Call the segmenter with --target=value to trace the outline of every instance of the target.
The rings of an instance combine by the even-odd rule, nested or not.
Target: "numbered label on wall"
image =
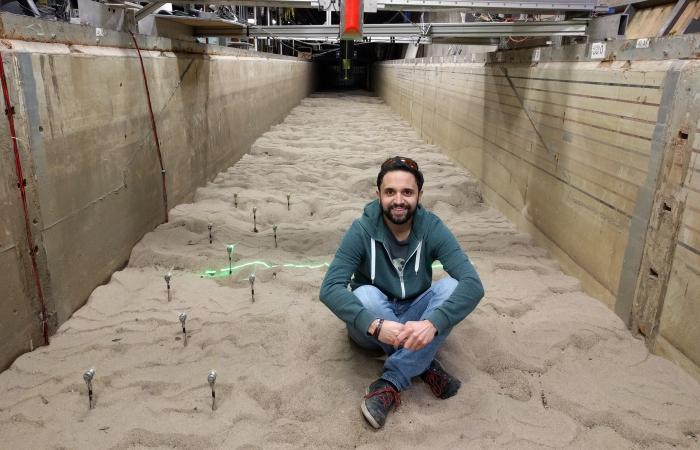
[[[594,42],[596,43],[592,43],[589,57],[592,59],[602,59],[605,57],[606,45],[604,42]]]
[[[650,46],[650,39],[648,38],[640,38],[642,39],[637,39],[636,44],[636,48],[638,49],[642,49],[649,48]]]

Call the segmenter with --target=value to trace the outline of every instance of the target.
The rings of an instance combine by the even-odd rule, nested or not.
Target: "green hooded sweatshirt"
[[[385,224],[378,199],[366,204],[362,217],[354,222],[346,233],[324,278],[320,292],[321,301],[342,320],[359,330],[367,330],[375,317],[347,287],[349,283],[352,290],[363,285],[373,285],[379,289],[390,299],[403,300],[412,300],[427,290],[432,284],[432,263],[436,260],[440,261],[445,271],[459,283],[453,294],[427,317],[440,333],[457,324],[472,312],[485,293],[475,269],[451,232],[436,215],[426,210],[419,203],[413,216],[412,230],[409,240],[409,249],[403,271],[399,272],[392,263],[387,244],[391,232]]]

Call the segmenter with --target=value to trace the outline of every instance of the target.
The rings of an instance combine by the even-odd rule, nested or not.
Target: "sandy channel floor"
[[[423,143],[411,128],[377,98],[352,95],[318,95],[308,98],[254,144],[252,152],[196,193],[194,203],[174,207],[170,222],[147,234],[134,249],[128,266],[94,291],[86,305],[59,329],[49,345],[22,356],[0,376],[0,447],[8,449],[65,448],[486,448],[700,448],[700,385],[673,364],[650,354],[607,307],[583,293],[577,280],[563,274],[555,261],[493,209],[481,204],[477,180],[450,162],[437,147]],[[454,329],[439,355],[445,367],[464,382],[457,397],[439,401],[419,379],[402,396],[403,403],[379,433],[366,424],[358,407],[367,385],[381,373],[382,361],[359,353],[349,344],[343,325],[317,298],[321,280],[344,231],[373,195],[378,164],[396,154],[415,156],[426,176],[424,203],[449,225],[475,263],[486,288],[486,297],[474,313]],[[81,376],[88,367],[96,368],[94,409],[88,410],[87,388]],[[217,409],[212,412],[207,373],[216,369]],[[163,275],[172,268],[172,301],[168,302]],[[235,244],[232,275],[228,274],[227,244]],[[187,312],[187,346],[178,319],[179,312]],[[254,303],[247,277],[256,274]],[[252,208],[256,207],[258,233],[253,233]],[[272,225],[277,224],[278,248],[274,246]],[[207,224],[212,222],[213,244],[209,243]]]

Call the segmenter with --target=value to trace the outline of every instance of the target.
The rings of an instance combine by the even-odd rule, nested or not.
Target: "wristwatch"
[[[379,319],[376,319],[372,323],[368,329],[367,334],[374,337],[374,338],[379,339],[379,335],[384,321],[383,317]],[[378,322],[374,328],[370,334],[370,331],[371,327],[372,329],[372,325],[378,320]]]
[[[376,331],[376,328],[378,325],[379,318],[377,318],[371,322],[370,325],[367,330],[366,334],[369,336],[373,336],[375,331]]]

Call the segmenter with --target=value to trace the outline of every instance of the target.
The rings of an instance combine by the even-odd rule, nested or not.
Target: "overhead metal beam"
[[[154,12],[159,8],[167,2],[161,1],[157,1],[149,3],[141,9],[135,13],[135,17],[136,23]]]
[[[662,37],[668,34],[668,33],[673,27],[689,3],[688,0],[678,0],[665,22],[661,27],[658,32],[657,37]]]
[[[243,23],[227,19],[217,18],[204,18],[187,16],[165,15],[155,15],[157,21],[163,21],[174,22],[184,26],[191,27],[193,30],[206,29],[211,32],[206,36],[221,36],[229,34],[231,29],[236,29],[241,30],[245,35],[248,25]],[[205,37],[204,35],[194,33],[195,36]],[[223,35],[218,33],[224,33]]]
[[[392,39],[390,38],[425,39],[437,40],[444,39],[490,39],[512,36],[585,36],[587,25],[585,21],[560,21],[555,22],[489,22],[414,24],[363,24],[363,38],[369,40],[373,38]],[[269,37],[278,39],[311,40],[338,40],[339,25],[282,25],[265,27],[259,26],[220,28],[203,26],[195,28],[194,34],[201,37],[214,36],[224,36],[242,38],[262,38]]]
[[[530,0],[508,1],[480,0],[377,0],[377,6],[378,10],[395,10],[418,11],[456,9],[463,11],[467,10],[478,11],[511,11],[515,12],[534,11],[593,11],[598,9],[602,0]],[[275,7],[324,9],[323,4],[328,4],[327,0],[212,0],[205,3],[216,5],[266,6]],[[183,5],[191,4],[192,0],[173,0],[169,3]],[[333,10],[338,11],[338,1],[333,5],[328,6]]]
[[[508,1],[476,0],[378,0],[378,8],[393,10],[401,10],[418,8],[419,10],[442,9],[452,9],[482,11],[488,10],[511,11],[540,11],[545,10],[568,11],[594,11],[600,2],[596,0],[582,0],[562,1],[550,0],[546,1],[532,0]]]
[[[587,23],[583,21],[553,21],[551,22],[482,22],[460,23],[445,23],[431,24],[427,34],[434,38],[469,37],[488,37],[492,38],[514,36],[581,36],[586,34]],[[393,27],[394,23],[390,25],[379,25],[383,27]],[[409,24],[397,24],[405,26]]]

